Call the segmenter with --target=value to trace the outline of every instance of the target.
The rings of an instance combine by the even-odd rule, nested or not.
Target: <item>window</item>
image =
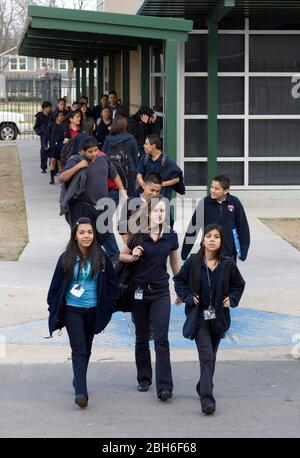
[[[249,127],[249,157],[300,157],[300,119],[278,119],[267,119],[261,120],[250,120]]]
[[[67,71],[67,61],[65,60],[59,60],[59,70],[62,71]]]
[[[17,58],[11,58],[10,61],[10,70],[12,71],[16,71],[18,69]]]
[[[25,57],[19,57],[19,70],[25,70],[26,72],[27,68],[27,58]]]
[[[249,72],[300,72],[300,56],[299,52],[300,46],[300,35],[293,36],[287,35],[254,35],[250,37],[249,60]]]
[[[42,58],[40,60],[40,69],[52,70],[54,67],[54,59]]]

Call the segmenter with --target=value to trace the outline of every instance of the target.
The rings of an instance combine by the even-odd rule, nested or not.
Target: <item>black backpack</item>
[[[68,159],[73,155],[73,150],[76,143],[76,137],[72,137],[67,143],[63,144],[61,151],[61,160],[60,158],[63,168],[67,163]]]
[[[122,182],[125,189],[128,187],[128,178],[127,180],[129,167],[128,162],[128,155],[124,150],[124,142],[121,142],[114,146],[110,145],[108,149],[107,154],[111,161],[115,167],[120,177]]]
[[[183,172],[181,172],[179,176],[179,182],[173,185],[172,188],[176,193],[183,195],[185,194],[185,185],[184,181]],[[161,161],[161,165],[158,173],[160,176],[163,170],[167,165],[167,154],[163,153]],[[147,174],[147,170],[149,159],[149,154],[145,154],[144,157],[144,168],[145,172],[144,176],[148,175]]]

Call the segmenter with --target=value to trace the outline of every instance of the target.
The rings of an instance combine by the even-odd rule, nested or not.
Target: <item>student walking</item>
[[[35,133],[40,137],[40,163],[41,173],[46,173],[47,167],[47,163],[48,153],[45,146],[44,136],[51,117],[52,110],[52,106],[51,102],[45,101],[42,105],[42,111],[38,112],[35,116],[36,120],[35,119],[34,129]]]
[[[111,318],[113,309],[118,293],[118,283],[110,261],[108,257],[97,243],[94,226],[88,218],[80,218],[72,228],[70,240],[65,251],[59,258],[48,293],[49,329],[51,338],[53,332],[66,326],[72,351],[73,385],[75,392],[75,402],[79,407],[84,408],[88,406],[87,373],[94,335],[104,330]]]
[[[200,397],[202,412],[207,415],[214,414],[216,407],[216,403],[213,393],[213,380],[217,351],[221,340],[230,327],[230,314],[229,307],[237,307],[244,290],[245,283],[233,259],[224,257],[222,253],[225,240],[219,225],[213,224],[206,227],[199,252],[190,256],[181,268],[179,273],[174,277],[175,289],[178,296],[186,305],[187,323],[189,327],[187,337],[195,340],[197,346],[200,364],[200,379],[196,387],[197,392]]]
[[[136,331],[136,338],[135,355],[137,371],[138,391],[143,392],[147,391],[152,383],[152,370],[149,343],[149,325],[151,320],[153,325],[156,360],[155,370],[156,374],[156,389],[158,398],[163,401],[172,397],[173,385],[170,357],[168,335],[171,305],[169,285],[169,275],[167,271],[167,261],[169,257],[171,266],[174,276],[179,271],[178,248],[178,235],[165,224],[166,211],[166,202],[162,197],[150,201],[148,206],[141,206],[136,233],[131,230],[131,235],[120,256],[120,260],[126,263],[137,263],[132,276],[132,281],[134,285],[134,294],[132,300],[132,310]]]
[[[224,175],[220,175],[213,178],[210,190],[210,196],[205,196],[204,201],[200,201],[194,213],[187,229],[183,243],[181,254],[182,259],[185,260],[190,252],[201,228],[201,224],[203,224],[203,228],[210,224],[217,224],[221,227],[224,238],[224,255],[232,257],[236,260],[238,258],[243,261],[246,260],[250,244],[250,233],[247,218],[242,204],[238,198],[229,193],[230,185],[230,181],[228,177]],[[201,204],[203,210],[201,211]]]
[[[55,115],[55,122],[50,122],[47,127],[44,140],[46,146],[48,150],[48,156],[50,159],[50,174],[51,176],[49,184],[55,184],[54,179],[56,171],[56,167],[57,165],[60,173],[62,169],[61,162],[61,150],[63,146],[63,143],[67,133],[67,129],[64,122],[65,118],[63,112],[57,112]]]

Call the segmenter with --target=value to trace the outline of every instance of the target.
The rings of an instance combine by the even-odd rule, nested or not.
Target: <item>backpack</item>
[[[77,141],[76,140],[77,137],[73,137],[66,143],[62,146],[61,153],[61,160],[60,158],[63,168],[67,163],[68,159],[72,156],[73,152],[73,149]]]
[[[109,158],[115,167],[120,177],[122,182],[125,189],[127,189],[128,185],[128,178],[127,180],[129,167],[128,166],[128,155],[124,150],[124,142],[120,142],[114,146],[110,145],[108,149],[107,154]]]
[[[185,187],[183,175],[183,174],[182,170],[179,176],[179,182],[173,185],[172,188],[176,193],[183,195],[185,194]],[[160,176],[162,171],[167,165],[167,154],[163,153],[161,161],[161,166],[159,171],[158,173]],[[146,172],[148,164],[149,158],[149,154],[145,154],[144,160],[144,164],[145,176],[147,175],[147,172]]]

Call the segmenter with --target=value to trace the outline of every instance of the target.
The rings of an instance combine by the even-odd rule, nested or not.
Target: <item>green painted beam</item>
[[[210,13],[206,16],[206,20],[207,24],[210,22],[217,22],[219,21],[232,10],[235,6],[235,0],[219,0],[219,2]]]
[[[76,73],[76,100],[78,101],[80,97],[80,67],[78,66],[76,66],[76,71],[75,69]]]
[[[115,90],[115,57],[114,53],[109,53],[109,90]]]
[[[208,118],[207,129],[208,127],[208,146],[207,169],[207,190],[209,195],[210,184],[212,179],[217,174],[217,141],[218,131],[217,127],[218,85],[218,79],[217,75],[218,69],[218,22],[213,22],[208,24],[208,85],[207,96]]]
[[[104,23],[99,26],[99,24],[93,23],[86,23],[79,20],[69,20],[67,21],[63,19],[45,19],[37,17],[33,17],[30,26],[32,28],[39,28],[54,30],[58,30],[74,32],[76,30],[77,33],[83,33],[87,30],[92,33],[100,33],[112,36],[138,37],[152,39],[161,39],[165,40],[168,39],[182,41],[187,41],[188,37],[188,32],[184,32],[173,30],[156,29],[137,27],[139,26],[132,27],[124,24],[121,26],[108,23]]]
[[[95,97],[94,88],[95,84],[94,71],[94,58],[90,58],[89,61],[89,104],[91,107],[94,106]]]
[[[99,56],[97,60],[97,105],[100,101],[100,99],[103,93],[103,85],[104,81],[103,74],[103,57]]]
[[[81,69],[82,73],[81,78],[81,96],[84,95],[86,96],[87,94],[87,67],[86,60],[84,60],[83,62],[82,60],[82,65]]]
[[[172,40],[167,40],[165,44],[165,119],[164,138],[165,151],[171,159],[177,162],[177,42]]]
[[[192,21],[181,19],[176,19],[138,16],[130,14],[122,14],[102,12],[88,11],[60,8],[54,8],[35,6],[28,6],[28,15],[32,18],[37,17],[52,20],[77,21],[83,23],[95,24],[96,26],[103,25],[115,26],[121,29],[125,26],[126,27],[148,29],[154,30],[177,31],[187,33],[192,30],[193,26]],[[85,30],[89,30],[87,27]]]
[[[150,53],[149,46],[141,46],[141,105],[148,106],[150,105]]]
[[[122,99],[123,105],[128,109],[128,113],[130,110],[130,59],[129,52],[127,51],[123,51],[122,56]]]

